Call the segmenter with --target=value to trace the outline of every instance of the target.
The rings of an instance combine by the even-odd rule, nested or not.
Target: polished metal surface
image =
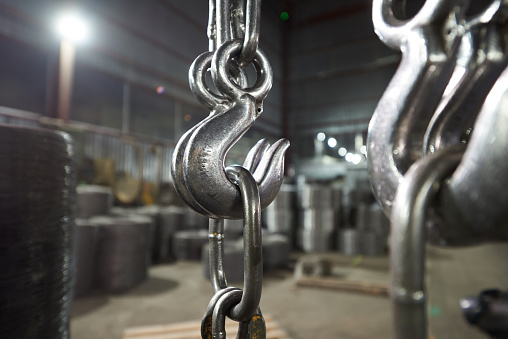
[[[391,48],[398,49],[402,52],[402,59],[396,72],[378,104],[369,126],[368,141],[368,154],[369,174],[376,197],[387,213],[391,210],[392,202],[403,175],[408,169],[422,154],[424,134],[455,68],[457,51],[460,40],[457,20],[461,19],[464,3],[460,0],[442,0],[426,1],[418,13],[412,19],[404,20],[402,1],[382,0],[373,0],[373,20],[375,31],[383,42]]]
[[[441,182],[451,174],[460,161],[463,154],[463,147],[448,148],[426,157],[416,162],[405,175],[396,195],[391,217],[392,225],[390,247],[391,281],[390,295],[393,300],[395,328],[396,338],[404,339],[408,338],[427,339],[427,331],[425,301],[425,257],[426,231],[425,222],[428,209],[438,190]]]
[[[0,124],[0,213],[2,217],[0,223],[0,327],[1,338],[66,339],[70,337],[69,324],[74,281],[75,251],[75,230],[76,168],[74,148],[70,135],[61,132],[38,128],[17,127]]]
[[[470,140],[461,162],[444,187],[441,197],[442,203],[439,210],[444,222],[435,224],[432,230],[442,239],[441,243],[449,245],[456,245],[478,243],[485,241],[508,241],[508,212],[505,207],[508,203],[508,195],[505,189],[508,179],[508,135],[506,131],[508,127],[508,114],[506,114],[506,104],[508,97],[508,70],[505,70],[500,77],[490,92],[478,117]]]
[[[481,109],[487,96],[497,79],[508,64],[507,45],[505,40],[506,30],[506,22],[508,16],[507,1],[495,0],[484,11],[476,16],[466,20],[463,24],[465,32],[462,37],[456,67],[441,101],[428,127],[424,138],[423,153],[432,153],[447,146],[459,144],[469,139],[475,120]]]

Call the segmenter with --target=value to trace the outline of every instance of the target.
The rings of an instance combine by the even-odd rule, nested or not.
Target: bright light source
[[[320,141],[324,141],[326,137],[325,133],[320,132],[320,133],[317,134],[317,139]]]
[[[360,152],[365,155],[366,153],[367,155],[367,149],[366,145],[362,145],[360,148]]]
[[[352,162],[353,160],[354,155],[351,153],[347,153],[345,157],[345,160],[348,162]]]
[[[358,154],[354,154],[352,159],[352,163],[356,165],[357,165],[361,162],[362,158],[362,156]]]
[[[343,157],[344,156],[347,154],[347,149],[343,147],[340,147],[338,151],[338,154]]]
[[[336,139],[332,137],[333,138],[329,138],[328,141],[328,146],[332,148],[333,148],[337,145],[337,141]]]
[[[76,42],[84,40],[88,35],[88,29],[85,23],[78,15],[69,13],[61,17],[58,21],[56,26],[59,34],[61,34],[63,37]]]

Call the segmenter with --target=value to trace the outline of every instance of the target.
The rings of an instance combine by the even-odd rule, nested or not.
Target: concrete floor
[[[136,288],[122,295],[110,295],[98,294],[74,301],[71,327],[72,339],[106,339],[121,338],[124,328],[147,325],[166,324],[200,319],[211,296],[211,285],[204,277],[201,264],[193,262],[179,262],[172,264],[151,267],[149,279]],[[261,307],[264,314],[272,316],[293,339],[328,339],[333,338],[348,339],[393,338],[392,321],[389,298],[385,297],[295,286],[291,270],[278,270],[265,274]],[[481,289],[491,287],[508,289],[508,268],[506,264],[508,245],[502,244],[456,250],[428,249],[428,277],[430,317],[430,332],[433,338],[454,339],[478,339],[487,337],[464,323],[458,305],[458,298],[478,294]],[[360,261],[334,254],[326,255],[336,264],[334,273],[351,280],[387,280],[388,258],[364,258]]]

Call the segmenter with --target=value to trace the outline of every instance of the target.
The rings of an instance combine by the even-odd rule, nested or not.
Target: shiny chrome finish
[[[459,144],[468,140],[476,118],[489,92],[500,75],[508,64],[507,49],[505,38],[507,33],[506,22],[508,18],[507,8],[508,2],[496,0],[479,15],[467,21],[464,25],[466,32],[462,39],[456,67],[447,89],[427,129],[424,140],[423,153],[432,153],[447,146]]]
[[[258,71],[258,79],[252,88],[243,89],[231,80],[227,72],[229,61],[234,53],[240,50],[241,46],[239,41],[229,41],[222,45],[216,52],[212,61],[212,76],[220,92],[232,102],[231,108],[204,121],[194,130],[186,146],[183,162],[183,168],[185,183],[189,193],[206,214],[221,218],[241,219],[243,214],[240,194],[234,184],[230,182],[226,175],[223,162],[229,149],[252,125],[260,112],[260,108],[256,108],[266,95],[272,84],[272,71],[266,56],[259,50],[254,63]],[[261,196],[262,208],[268,206],[274,199],[282,182],[284,153],[289,145],[288,141],[283,139],[273,145],[263,156],[254,174],[256,179],[259,183]]]
[[[508,192],[505,188],[508,184],[508,113],[507,109],[508,97],[508,69],[505,69],[489,94],[477,119],[470,141],[460,164],[447,183],[443,188],[441,199],[442,203],[439,210],[444,222],[435,225],[435,230],[439,235],[444,245],[456,245],[478,243],[485,241],[508,241]]]
[[[438,190],[441,182],[451,174],[461,159],[463,152],[463,147],[456,148],[451,147],[419,160],[409,169],[397,191],[391,215],[392,224],[390,261],[391,267],[391,296],[393,300],[396,339],[428,339],[427,333],[424,278],[425,272],[425,254],[426,232],[425,223],[428,209]]]
[[[243,233],[244,251],[244,281],[243,294],[240,302],[233,307],[230,313],[230,317],[234,320],[241,321],[248,321],[254,314],[259,306],[261,297],[263,273],[262,241],[261,232],[261,219],[260,198],[258,188],[256,183],[250,172],[240,166],[230,166],[226,169],[228,177],[239,187],[243,204],[243,219],[245,224]]]
[[[403,2],[392,0],[373,0],[373,21],[376,32],[382,41],[391,48],[400,49],[402,53],[402,60],[395,74],[377,106],[369,126],[368,147],[369,174],[376,197],[387,213],[389,212],[398,186],[402,180],[403,175],[416,160],[421,157],[424,134],[454,69],[459,38],[457,20],[464,2],[460,0],[428,0],[417,14],[410,20],[402,20],[395,15],[401,15]]]

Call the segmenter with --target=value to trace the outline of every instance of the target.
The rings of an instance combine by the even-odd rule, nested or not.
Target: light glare
[[[354,154],[352,159],[352,163],[356,165],[357,165],[361,162],[362,158],[362,156],[358,154]]]
[[[329,138],[328,141],[328,146],[332,148],[333,148],[337,145],[337,141],[336,139],[332,137],[333,138]]]
[[[88,34],[88,30],[86,25],[82,19],[75,14],[68,14],[61,17],[57,23],[57,29],[59,33],[63,37],[76,42],[84,40]]]
[[[343,157],[347,154],[347,149],[343,147],[341,147],[340,149],[339,147],[338,154]]]
[[[360,152],[365,155],[366,153],[367,155],[367,149],[366,145],[362,145],[360,148]]]
[[[321,132],[317,134],[317,139],[320,141],[324,141],[326,137],[327,136],[323,133]]]
[[[345,157],[345,160],[348,162],[352,162],[354,155],[351,153],[347,153]]]

